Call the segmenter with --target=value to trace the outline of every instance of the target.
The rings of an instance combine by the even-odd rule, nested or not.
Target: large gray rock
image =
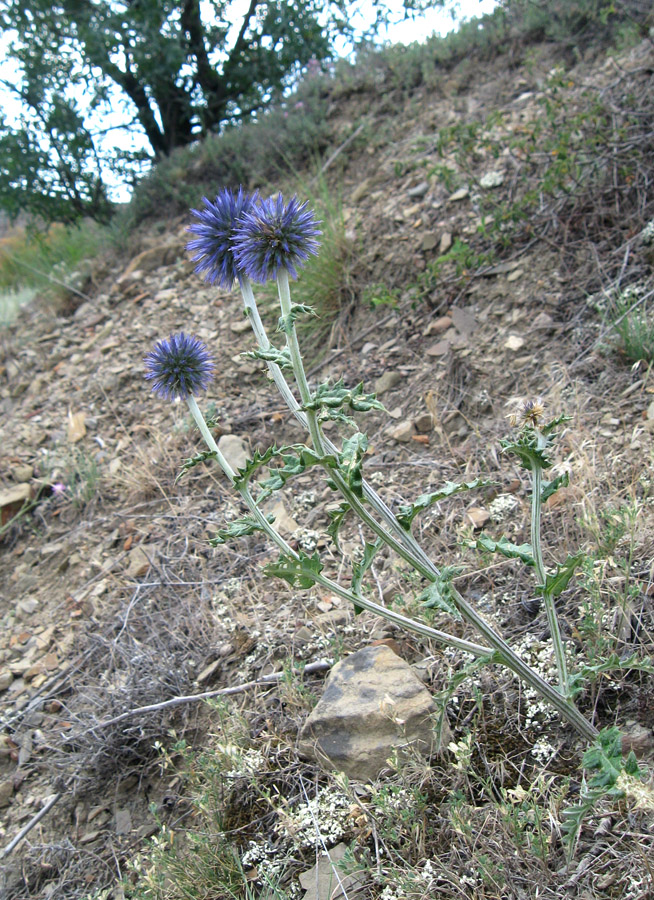
[[[412,745],[428,755],[451,742],[451,734],[445,720],[438,740],[432,719],[436,706],[431,695],[410,667],[386,645],[366,648],[350,655],[335,666],[328,677],[322,697],[306,721],[300,736],[300,750],[327,767],[341,771],[356,781],[374,781],[395,749]]]

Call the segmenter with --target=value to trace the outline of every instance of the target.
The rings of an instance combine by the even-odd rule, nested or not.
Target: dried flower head
[[[234,281],[238,276],[238,270],[232,247],[235,235],[235,230],[240,217],[251,209],[258,199],[258,193],[246,194],[240,186],[237,194],[225,187],[217,196],[214,203],[203,197],[206,209],[192,211],[199,221],[189,226],[187,230],[199,236],[187,243],[187,249],[198,264],[195,269],[196,273],[203,275],[206,281],[212,284],[218,282],[221,286],[231,289]]]
[[[297,267],[302,267],[310,255],[317,253],[319,244],[317,237],[322,232],[317,228],[318,222],[306,202],[301,204],[294,195],[286,206],[281,194],[263,201],[241,216],[233,246],[237,264],[250,279],[263,283],[270,279],[275,279],[280,269],[286,269],[292,278],[297,278]]]
[[[539,398],[524,401],[516,411],[508,417],[512,426],[521,426],[528,425],[537,429],[545,411],[543,401]]]
[[[166,399],[185,398],[198,392],[206,390],[214,372],[214,363],[205,344],[197,338],[181,332],[157,343],[154,348],[145,358],[146,373],[145,378],[153,381],[152,390]]]

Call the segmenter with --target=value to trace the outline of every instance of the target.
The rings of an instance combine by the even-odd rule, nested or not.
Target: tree
[[[147,160],[154,161],[233,122],[246,120],[280,96],[310,59],[324,60],[332,53],[336,35],[352,35],[351,15],[357,4],[343,0],[252,0],[238,22],[230,22],[234,3],[225,0],[137,0],[53,0],[0,0],[0,26],[18,71],[15,79],[0,80],[21,105],[18,121],[10,122],[6,111],[0,115],[0,204],[11,216],[23,209],[50,220],[71,220],[85,213],[101,220],[111,213],[104,181],[109,170],[122,179],[134,179]],[[148,147],[102,151],[100,138],[117,125],[144,134]],[[445,0],[403,0],[407,15],[429,6],[442,5]],[[372,32],[390,12],[383,2],[373,3],[377,16]],[[91,131],[89,121],[108,121],[105,132]]]

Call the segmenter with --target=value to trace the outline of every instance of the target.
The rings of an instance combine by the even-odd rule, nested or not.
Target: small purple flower
[[[166,399],[185,398],[198,392],[206,390],[214,372],[214,362],[205,344],[197,338],[181,332],[157,343],[152,351],[145,356],[146,373],[145,378],[153,381],[152,390]]]
[[[292,278],[297,278],[296,267],[302,267],[310,255],[318,252],[319,241],[315,238],[321,234],[313,211],[307,208],[307,202],[300,204],[295,195],[285,206],[281,192],[278,196],[263,200],[241,216],[240,221],[236,228],[233,248],[237,266],[252,280],[263,283],[270,279],[275,279],[280,269],[286,269]]]
[[[192,259],[199,264],[195,268],[196,273],[203,275],[206,281],[212,284],[216,282],[230,290],[238,274],[232,247],[237,223],[242,214],[250,210],[258,198],[258,193],[246,194],[240,186],[237,194],[226,187],[219,193],[213,203],[206,198],[202,198],[206,209],[192,211],[199,221],[189,226],[187,230],[199,236],[187,243],[187,250],[192,253]]]

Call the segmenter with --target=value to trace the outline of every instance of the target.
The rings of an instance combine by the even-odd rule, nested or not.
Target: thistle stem
[[[187,398],[188,407],[205,442],[209,448],[215,455],[217,461],[225,474],[233,484],[237,475],[219,449],[209,429],[193,395],[189,395]]]
[[[543,598],[556,661],[560,691],[564,697],[569,697],[569,685],[565,652],[556,611],[554,598],[550,590],[546,589],[547,577],[542,554],[540,535],[541,513],[542,468],[534,462],[532,466],[532,485],[531,526],[532,546],[537,576],[543,591]]]
[[[585,739],[592,740],[598,732],[566,697],[543,679],[516,654],[503,638],[494,631],[458,591],[452,589],[452,597],[462,617],[479,632],[498,655],[498,659],[548,701]],[[331,471],[331,476],[352,508],[367,525],[406,561],[432,583],[440,577],[439,571],[410,533],[403,529],[393,514],[370,486],[364,482],[364,495],[394,534],[389,534],[368,512],[340,475]],[[287,321],[287,344],[302,403],[307,404],[311,397],[302,361],[295,327],[289,317],[292,309],[288,273],[281,269],[277,278],[282,317]],[[315,411],[305,410],[306,424],[316,451],[322,455],[328,449],[338,452],[336,447],[323,436]],[[269,367],[278,386],[287,403],[289,394],[294,401],[288,405],[301,423],[303,416],[280,368],[273,363]],[[341,596],[346,596],[361,607],[367,604],[337,585],[329,588]],[[242,286],[244,301],[249,311],[257,308],[252,294],[246,296]],[[380,606],[381,614],[390,619],[395,613]],[[255,326],[255,335],[259,329],[265,343],[267,338],[257,313],[260,329]],[[407,621],[403,626],[416,631],[417,622],[409,626]],[[260,346],[266,346],[257,334]],[[315,581],[324,584],[321,577]],[[450,644],[455,645],[449,636]]]

